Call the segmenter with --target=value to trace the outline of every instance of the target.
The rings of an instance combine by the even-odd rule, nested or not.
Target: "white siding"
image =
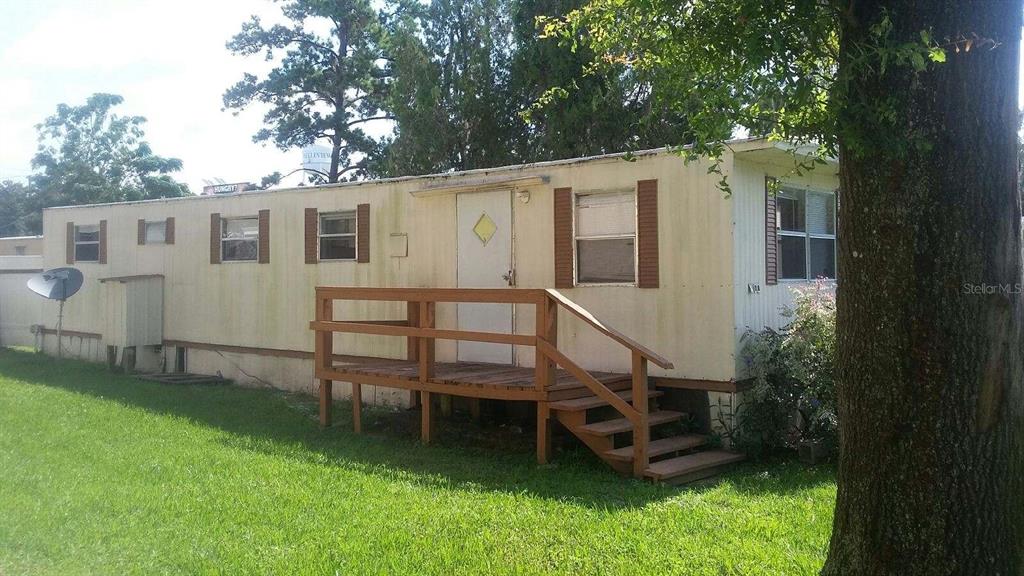
[[[735,333],[737,344],[737,377],[745,377],[741,338],[748,330],[759,331],[767,327],[778,329],[788,323],[781,310],[794,304],[793,288],[808,287],[808,282],[779,280],[773,287],[766,284],[765,261],[765,176],[778,177],[784,185],[789,187],[831,191],[836,189],[837,183],[834,166],[821,166],[808,175],[800,177],[791,176],[792,157],[781,152],[777,155],[759,155],[757,161],[747,160],[742,153],[737,155],[731,180],[734,216],[735,239],[735,253],[733,261],[735,310]],[[751,285],[759,288],[759,292],[749,290]]]

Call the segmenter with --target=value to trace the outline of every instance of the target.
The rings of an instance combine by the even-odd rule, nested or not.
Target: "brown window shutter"
[[[100,220],[99,225],[99,248],[98,263],[103,264],[107,263],[107,220]]]
[[[370,261],[370,204],[359,204],[357,207],[357,256],[356,261],[360,263],[366,263]]]
[[[66,263],[72,266],[75,262],[75,226],[73,222],[66,222]]]
[[[316,264],[318,261],[318,210],[315,208],[306,208],[304,220],[304,233],[305,235],[304,242],[305,264]]]
[[[137,245],[145,245],[146,241],[146,221],[143,219],[139,219],[137,229]]]
[[[210,219],[210,264],[221,264],[221,215],[218,213],[212,213]]]
[[[637,181],[637,243],[638,265],[638,288],[658,288],[660,284],[658,221],[658,183],[657,179]]]
[[[258,262],[262,264],[270,263],[270,211],[265,209],[258,212]]]
[[[165,244],[175,244],[175,217],[168,217],[165,221]]]
[[[765,177],[765,259],[766,285],[776,285],[778,281],[778,254],[777,225],[777,200],[774,188],[774,178]]]
[[[572,288],[574,284],[573,194],[572,188],[555,188],[554,193],[554,260],[555,288]]]

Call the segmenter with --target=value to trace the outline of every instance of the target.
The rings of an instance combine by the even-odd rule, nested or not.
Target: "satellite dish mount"
[[[29,279],[27,285],[29,289],[45,298],[59,301],[59,308],[57,330],[58,357],[62,357],[63,346],[61,341],[63,324],[63,309],[66,300],[79,291],[83,284],[84,278],[82,274],[77,268],[63,267],[45,271]]]

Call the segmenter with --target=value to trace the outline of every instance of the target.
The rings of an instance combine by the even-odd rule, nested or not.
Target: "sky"
[[[219,178],[228,182],[255,181],[275,171],[286,173],[302,165],[300,150],[281,151],[271,145],[253,143],[251,137],[262,125],[263,110],[254,107],[237,115],[221,110],[223,92],[246,72],[260,73],[269,65],[259,56],[248,58],[230,55],[224,44],[252,14],[259,15],[267,24],[281,20],[279,8],[268,0],[0,0],[0,180],[24,180],[31,172],[30,162],[37,145],[35,125],[54,112],[58,103],[81,104],[93,92],[117,93],[125,98],[117,113],[146,116],[146,136],[156,154],[183,159],[184,168],[174,177],[187,183],[193,192],[201,192],[204,182]],[[299,175],[286,183],[298,183]]]
[[[221,110],[223,92],[246,72],[258,73],[268,67],[261,56],[246,58],[230,54],[224,45],[251,15],[257,14],[266,22],[280,21],[280,9],[267,0],[0,0],[0,180],[24,180],[31,172],[30,162],[38,144],[35,125],[54,112],[59,103],[82,104],[91,93],[104,92],[122,95],[126,101],[114,110],[120,114],[146,116],[145,136],[156,154],[183,159],[183,170],[174,177],[187,183],[195,194],[201,191],[205,181],[220,178],[228,182],[255,181],[275,171],[286,173],[301,166],[300,150],[281,151],[272,145],[252,143],[252,136],[262,125],[262,109],[249,109],[238,115]]]

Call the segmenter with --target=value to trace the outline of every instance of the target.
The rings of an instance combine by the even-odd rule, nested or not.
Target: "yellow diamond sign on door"
[[[485,246],[493,236],[497,230],[497,226],[493,220],[485,213],[483,213],[475,225],[472,230],[482,242]]]

